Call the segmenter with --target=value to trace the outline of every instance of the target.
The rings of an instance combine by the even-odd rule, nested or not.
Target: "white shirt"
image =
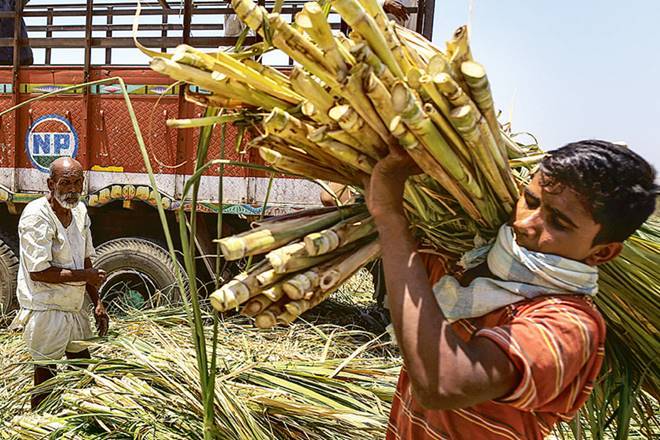
[[[85,204],[79,203],[72,211],[72,222],[66,229],[55,214],[45,196],[28,204],[21,215],[18,228],[20,244],[19,267],[17,285],[17,297],[22,308],[33,310],[56,310],[76,312],[81,310],[85,295],[85,282],[55,284],[31,281],[30,272],[40,272],[51,267],[76,270],[84,269],[84,260],[95,255],[90,228],[91,224]]]

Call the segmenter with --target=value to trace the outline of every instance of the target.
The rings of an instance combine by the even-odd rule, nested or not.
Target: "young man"
[[[510,225],[503,226],[485,262],[466,272],[460,280],[445,275],[440,263],[428,260],[428,272],[409,227],[402,205],[404,181],[417,170],[406,153],[393,152],[377,164],[369,181],[367,203],[377,224],[381,241],[391,317],[404,362],[390,416],[387,439],[543,439],[558,420],[570,420],[587,399],[602,365],[606,324],[590,299],[597,291],[597,266],[615,258],[622,250],[622,242],[653,213],[657,191],[654,169],[633,151],[606,142],[590,140],[570,144],[549,154],[519,199]]]
[[[31,355],[35,361],[60,360],[65,353],[68,359],[90,359],[89,351],[76,342],[92,337],[87,311],[83,307],[84,296],[86,291],[93,304],[99,334],[103,336],[108,330],[108,317],[98,294],[97,289],[105,278],[105,272],[92,268],[91,258],[94,254],[89,219],[85,205],[79,202],[83,187],[83,170],[80,163],[70,158],[60,158],[53,162],[48,183],[49,195],[29,203],[25,208],[19,221],[20,259],[17,288],[17,295],[21,308],[12,328],[23,328],[23,335]],[[41,364],[34,369],[34,385],[38,385],[55,376],[55,366]],[[30,401],[34,410],[49,394],[35,394]]]

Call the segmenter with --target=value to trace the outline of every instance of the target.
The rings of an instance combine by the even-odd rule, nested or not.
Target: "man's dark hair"
[[[654,211],[658,188],[655,183],[656,173],[654,168],[640,156],[628,148],[600,140],[586,140],[568,144],[561,148],[550,152],[541,162],[542,186],[546,187],[557,184],[571,188],[579,194],[587,209],[601,228],[594,240],[594,244],[600,244],[624,241],[639,228]]]

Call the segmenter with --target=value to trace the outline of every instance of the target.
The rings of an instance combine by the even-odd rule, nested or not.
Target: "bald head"
[[[50,169],[50,176],[47,181],[48,186],[52,196],[59,205],[66,209],[73,209],[79,202],[83,188],[84,179],[82,165],[77,161],[69,157],[61,157],[52,162]]]
[[[56,181],[64,175],[78,175],[82,176],[83,172],[82,165],[76,160],[72,158],[68,157],[60,157],[51,163],[50,168],[50,179]]]

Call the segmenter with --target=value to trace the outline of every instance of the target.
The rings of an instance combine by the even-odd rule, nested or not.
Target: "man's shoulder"
[[[28,203],[23,210],[21,214],[20,219],[22,221],[27,218],[32,217],[40,217],[44,219],[49,219],[48,210],[48,199],[44,196],[39,198]]]
[[[523,316],[535,315],[538,316],[552,316],[558,319],[566,319],[572,322],[579,322],[587,324],[591,324],[591,327],[600,329],[604,332],[606,324],[604,318],[594,303],[593,298],[587,295],[567,295],[552,295],[544,296],[520,302],[514,305],[514,315]]]

